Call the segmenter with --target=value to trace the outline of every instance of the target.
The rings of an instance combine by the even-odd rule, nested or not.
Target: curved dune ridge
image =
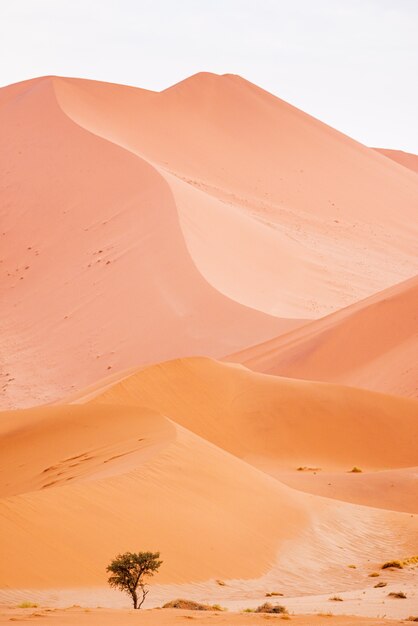
[[[417,176],[374,151],[355,142],[237,76],[202,74],[192,77],[160,93],[92,81],[46,77],[0,89],[1,154],[6,182],[2,190],[3,289],[7,297],[0,330],[7,363],[3,372],[3,407],[25,406],[55,400],[114,371],[177,357],[202,354],[218,358],[271,338],[302,324],[302,320],[320,316],[416,273],[414,217],[418,194]],[[34,356],[43,366],[33,368]]]
[[[265,373],[296,378],[340,383],[403,396],[418,397],[418,278],[413,278],[351,306],[309,324],[298,330],[226,357],[229,361],[241,363],[254,370]]]
[[[164,568],[158,578],[159,584],[197,582],[212,579],[254,579],[268,574],[269,585],[275,582],[292,592],[326,592],[331,584],[358,585],[358,578],[346,579],[347,562],[372,563],[395,554],[409,554],[418,540],[417,519],[409,515],[361,507],[300,493],[256,467],[264,462],[288,467],[303,459],[340,469],[357,460],[374,469],[388,466],[403,467],[416,461],[416,401],[399,398],[384,398],[370,392],[348,389],[337,407],[336,398],[344,389],[316,383],[309,384],[255,374],[239,366],[192,358],[146,368],[118,383],[91,392],[76,404],[13,411],[2,415],[2,430],[0,528],[1,545],[0,586],[7,588],[3,597],[18,597],[18,589],[32,589],[44,599],[52,588],[79,588],[83,598],[95,596],[89,587],[103,586],[105,565],[113,555],[139,542],[164,553]],[[106,603],[123,603],[123,599],[103,591]],[[309,575],[322,562],[322,579]],[[375,439],[375,447],[366,452],[366,437]],[[319,443],[326,432],[328,447]],[[169,413],[163,407],[171,396]]]

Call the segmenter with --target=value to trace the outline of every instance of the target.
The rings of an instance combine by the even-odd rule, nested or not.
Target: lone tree
[[[107,572],[111,573],[107,581],[111,587],[119,589],[129,594],[133,600],[134,609],[140,609],[149,591],[145,588],[144,579],[147,576],[151,576],[158,570],[162,563],[159,559],[161,553],[143,552],[135,553],[127,552],[117,556],[110,564],[107,568]],[[142,594],[142,599],[138,603],[138,586]]]

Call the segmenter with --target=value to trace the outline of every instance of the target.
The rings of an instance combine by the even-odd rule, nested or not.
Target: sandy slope
[[[290,327],[287,323],[237,304],[213,289],[200,275],[186,249],[172,193],[166,182],[153,167],[137,156],[82,129],[63,114],[56,101],[52,81],[45,79],[28,82],[1,92],[0,117],[2,141],[1,157],[5,183],[1,191],[2,229],[1,298],[3,303],[1,321],[3,406],[24,406],[58,398],[73,387],[79,388],[106,375],[108,371],[185,355],[205,353],[216,356],[272,336]]]
[[[302,319],[316,317],[412,275],[416,269],[414,216],[418,193],[418,178],[407,169],[340,134],[239,77],[199,74],[160,93],[90,81],[44,77],[0,89],[1,166],[5,180],[0,193],[2,217],[1,297],[6,301],[0,325],[2,348],[2,407],[24,406],[54,400],[103,377],[107,372],[195,353],[218,357],[270,339],[299,325]]]
[[[41,598],[65,598],[68,589],[85,604],[90,604],[99,592],[102,603],[119,605],[124,599],[103,588],[106,564],[118,552],[135,547],[162,550],[165,565],[158,577],[157,598],[162,599],[200,588],[185,584],[201,582],[200,592],[212,593],[218,586],[209,579],[237,579],[235,594],[248,594],[258,578],[257,590],[279,583],[289,593],[315,593],[354,587],[366,576],[346,571],[348,562],[361,564],[413,553],[418,541],[417,520],[409,515],[354,506],[297,492],[229,453],[227,449],[257,461],[276,459],[278,464],[307,458],[327,462],[330,467],[352,465],[354,457],[370,467],[387,466],[390,440],[392,466],[412,464],[416,424],[412,418],[416,403],[402,398],[388,399],[362,391],[347,390],[341,406],[347,407],[334,429],[333,386],[279,380],[204,359],[188,359],[147,369],[91,398],[87,403],[13,412],[2,416],[4,449],[14,449],[12,458],[2,454],[2,497],[0,508],[1,565],[0,582],[3,598],[21,598],[31,590]],[[156,383],[164,403],[163,389],[172,394],[171,421],[140,405],[151,405],[151,392]],[[189,421],[191,426],[224,447],[216,446],[182,426]],[[359,440],[360,429],[363,436],[375,438],[375,448],[367,453],[366,445]],[[190,396],[180,385],[182,373],[188,373]],[[169,369],[174,365],[178,386],[170,385]],[[211,389],[217,396],[218,407],[209,404]],[[321,441],[327,428],[328,454]],[[343,429],[348,420],[352,425],[351,434]],[[355,418],[362,402],[364,417]],[[173,588],[165,583],[182,583],[185,587]],[[234,420],[227,407],[235,405]],[[321,567],[321,578],[313,575]],[[216,441],[223,432],[223,442]]]
[[[55,79],[54,84],[58,100],[64,111],[85,128],[126,148],[155,164],[173,189],[188,247],[199,269],[217,289],[243,303],[283,317],[315,318],[413,275],[417,270],[415,245],[416,235],[415,209],[418,197],[418,180],[413,173],[330,128],[238,76],[201,73],[158,93],[90,81]]]
[[[388,393],[414,397],[418,397],[418,361],[416,357],[418,349],[418,278],[414,278],[307,325],[299,330],[227,357],[231,361],[242,363],[257,371],[284,376],[341,383]]]
[[[418,155],[412,154],[407,152],[396,150],[387,149],[379,148],[374,149],[387,157],[412,170],[413,171],[418,172]]]

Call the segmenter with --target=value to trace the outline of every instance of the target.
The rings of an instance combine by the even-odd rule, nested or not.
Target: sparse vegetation
[[[333,617],[333,613],[331,612],[321,612],[317,614],[318,616],[323,617]]]
[[[301,466],[297,468],[297,471],[309,471],[316,472],[321,470],[321,468],[319,467],[315,467]]]
[[[373,572],[368,575],[370,577],[379,577],[380,575],[380,574],[376,572]]]
[[[382,581],[380,582],[378,582],[375,586],[374,584],[374,588],[381,588],[387,586],[387,583]]]
[[[344,601],[342,600],[344,599],[339,596],[333,596],[328,599],[331,601],[339,601],[337,602]]]
[[[111,572],[108,581],[110,586],[116,588],[129,594],[133,600],[134,609],[140,609],[148,592],[145,586],[144,578],[152,575],[158,570],[162,563],[159,559],[160,553],[145,552],[133,553],[128,552],[119,555],[113,560],[107,568],[107,572]],[[143,594],[141,599],[138,603],[138,586]]]
[[[18,606],[18,608],[24,608],[22,609],[29,608],[38,608],[39,604],[28,601],[22,601]]]
[[[274,591],[272,592],[267,592],[265,595],[265,597],[271,597],[282,596],[285,594],[278,592],[274,592]]]
[[[386,562],[382,565],[382,569],[394,568],[401,569],[403,568],[403,565],[401,561],[399,560],[395,560]]]
[[[418,622],[418,616],[409,616],[408,619],[408,621]]]
[[[272,605],[271,603],[267,602],[263,604],[256,608],[255,612],[258,613],[268,613],[283,614],[287,614],[287,610],[284,606],[280,605]]]
[[[208,605],[204,604],[191,600],[179,599],[168,602],[162,606],[163,609],[170,609],[170,608],[187,610],[206,611],[225,611],[226,609],[217,604],[212,605]]]
[[[226,586],[226,584],[223,580],[217,579],[216,582],[219,586]]]
[[[382,569],[391,568],[403,569],[403,567],[405,567],[418,564],[418,556],[413,556],[400,560],[394,560],[385,562],[382,566]]]
[[[356,466],[355,466],[348,472],[351,473],[362,473],[362,469]]]
[[[398,599],[406,599],[407,597],[405,593],[401,591],[399,592],[390,592],[388,595],[388,597],[390,597]]]
[[[245,613],[254,613],[255,611],[255,609],[251,608],[247,608],[242,611]]]
[[[351,564],[347,566],[352,569],[356,569],[358,567],[355,565]]]

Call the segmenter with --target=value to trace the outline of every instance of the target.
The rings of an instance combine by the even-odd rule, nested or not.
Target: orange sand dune
[[[52,81],[44,79],[10,87],[0,91],[0,118],[2,141],[1,157],[6,174],[1,194],[2,209],[1,320],[3,406],[25,406],[48,401],[101,378],[109,371],[179,356],[202,353],[217,356],[270,337],[299,323],[292,319],[289,323],[237,304],[210,287],[197,270],[185,247],[172,191],[156,169],[137,156],[80,128],[63,113],[57,104]]]
[[[303,327],[303,328],[228,357],[228,361],[239,362],[256,371],[290,377],[342,383],[387,393],[418,397],[418,277],[416,277]]]
[[[410,276],[417,272],[415,210],[418,198],[418,181],[414,173],[344,136],[239,77],[198,74],[160,93],[91,81],[45,77],[0,89],[1,166],[5,176],[0,195],[2,211],[2,301],[6,302],[0,324],[2,347],[2,407],[20,407],[56,400],[103,377],[108,372],[199,353],[218,358],[272,338],[301,325],[304,319],[317,317]]]
[[[201,73],[158,93],[96,82],[70,79],[53,79],[60,107],[77,123],[155,164],[172,188],[189,251],[200,270],[213,286],[240,302],[282,317],[315,318],[413,275],[418,269],[416,255],[418,180],[414,174],[312,118],[238,76]]]
[[[203,425],[201,407],[192,395],[173,402],[173,422],[140,406],[148,402],[145,383],[141,392],[141,377],[147,369],[79,405],[22,410],[2,415],[2,440],[14,447],[14,459],[6,458],[2,469],[2,488],[14,494],[0,500],[0,585],[4,599],[35,593],[35,598],[54,597],[59,603],[60,593],[78,594],[81,602],[92,602],[97,592],[107,605],[125,606],[127,599],[105,588],[105,566],[117,552],[134,548],[160,549],[164,557],[164,567],[158,576],[156,593],[159,600],[185,589],[167,584],[200,582],[210,591],[215,584],[210,579],[254,579],[267,575],[259,585],[279,584],[292,593],[328,592],[332,583],[348,589],[359,582],[347,574],[347,562],[365,563],[401,554],[412,554],[418,540],[418,520],[408,515],[355,506],[304,494],[290,488],[176,423],[182,416],[175,415],[181,403],[196,413],[196,425]],[[252,417],[253,427],[245,424],[245,415],[235,423],[235,437],[250,448],[254,439],[254,416],[258,415],[259,438],[248,454],[270,453],[268,439],[276,442],[274,452],[290,450],[295,458],[296,441],[300,443],[300,458],[320,438],[316,433],[326,422],[317,415],[317,426],[303,439],[298,431],[298,417],[295,413],[294,444],[277,442],[279,435],[284,436],[290,418],[284,414],[282,428],[272,430],[272,415],[264,411],[268,398],[273,405],[276,384],[284,395],[283,408],[299,395],[306,408],[321,397],[332,402],[331,386],[313,384],[304,396],[302,383],[294,383],[248,372],[241,367],[217,364],[203,358],[179,361],[176,372],[181,374],[182,362],[193,383],[193,371],[205,377],[209,389],[223,397],[225,412],[216,414],[217,425],[207,419],[207,431],[222,424],[226,439],[231,433],[231,421],[226,410],[234,400],[238,409],[248,388],[248,416]],[[413,401],[398,398],[396,404],[396,432],[391,423],[395,418],[387,408],[363,417],[363,437],[374,435],[380,452],[370,451],[369,463],[384,465],[388,447],[384,442],[385,435],[393,447],[393,465],[410,462],[416,425],[412,420]],[[342,404],[348,406],[339,423],[339,437],[354,448],[355,457],[365,460],[365,446],[354,443],[358,433],[354,415],[352,441],[342,427],[346,415],[350,412],[350,389]],[[149,387],[157,373],[160,391],[169,386],[169,365],[149,368]],[[331,431],[328,437],[331,460],[338,452],[330,448],[339,444]],[[239,588],[251,588],[251,581],[240,581]],[[258,395],[259,414],[251,405]],[[322,577],[313,575],[321,562]],[[363,399],[377,395],[358,391]],[[221,379],[231,397],[219,386]],[[314,414],[306,413],[305,426]],[[299,391],[286,390],[292,383]],[[33,469],[31,479],[25,466]],[[264,434],[263,451],[259,446]],[[341,465],[348,458],[342,454]]]
[[[379,148],[375,148],[376,151],[406,167],[410,169],[415,172],[418,172],[418,155],[412,154],[407,152],[396,150],[387,149]]]
[[[243,459],[263,468],[295,468],[299,466],[318,466],[328,470],[350,470],[355,464],[368,471],[413,466],[418,462],[417,440],[418,436],[418,401],[329,384],[295,380],[257,374],[241,366],[217,362],[206,358],[187,358],[160,364],[146,368],[107,388],[91,391],[87,397],[94,403],[130,405],[140,403],[156,411],[170,416],[173,420],[207,440]]]

